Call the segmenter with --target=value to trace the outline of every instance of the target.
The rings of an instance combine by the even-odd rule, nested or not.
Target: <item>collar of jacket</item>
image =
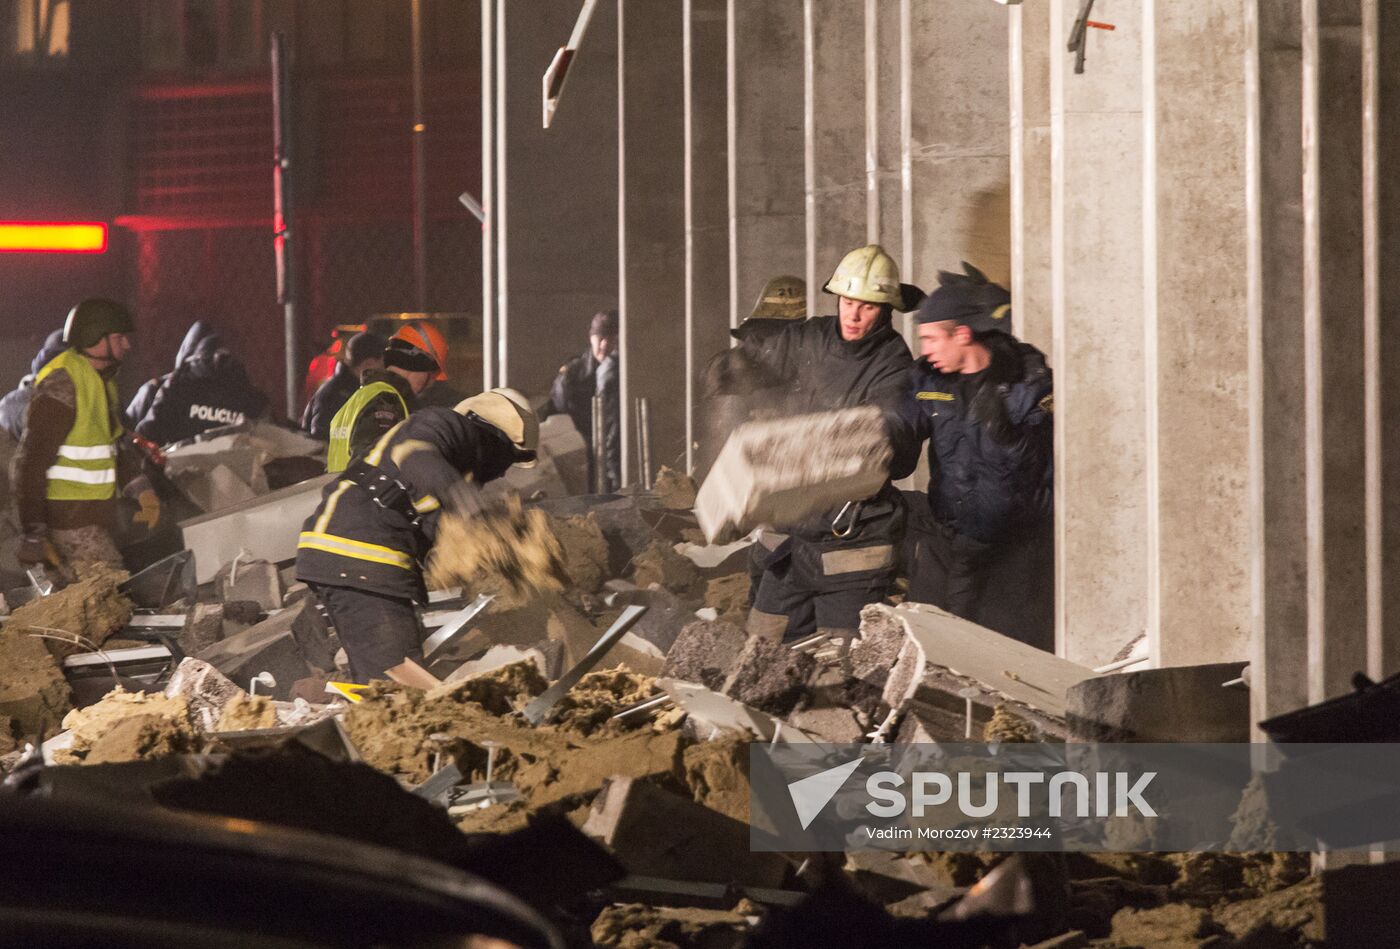
[[[410,385],[406,379],[398,374],[386,369],[371,368],[365,371],[361,378],[361,386],[377,382],[382,382],[391,385],[404,400],[411,412],[415,408],[416,398]]]

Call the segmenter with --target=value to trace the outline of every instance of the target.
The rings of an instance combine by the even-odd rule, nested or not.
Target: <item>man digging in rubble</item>
[[[1011,295],[965,262],[965,274],[939,273],[940,285],[917,311],[922,359],[900,416],[906,427],[895,447],[914,454],[927,439],[930,475],[927,497],[909,497],[909,529],[905,550],[909,600],[929,603],[1042,648],[1053,648],[1051,507],[1052,501],[1052,378],[1043,353],[1011,336]],[[913,467],[912,456],[894,466]]]
[[[533,465],[538,442],[538,422],[523,395],[511,389],[495,389],[462,401],[453,409],[427,406],[382,436],[367,454],[354,459],[341,478],[326,486],[320,506],[305,523],[298,543],[297,578],[308,583],[325,605],[344,647],[355,682],[381,678],[406,658],[420,660],[423,631],[415,605],[427,602],[423,565],[437,533],[439,519],[447,510],[465,514],[476,512],[475,487],[501,477],[512,464]]]
[[[442,369],[436,358],[407,339],[397,336],[383,348],[383,369],[370,368],[364,372],[361,385],[335,414],[331,422],[327,458],[327,472],[343,471],[351,460],[372,448],[384,434],[418,408],[418,397],[434,380]]]
[[[72,579],[81,565],[100,562],[119,569],[123,563],[113,535],[116,526],[118,488],[138,473],[124,470],[126,459],[119,457],[118,442],[123,432],[114,378],[132,347],[133,317],[123,304],[95,297],[79,303],[68,315],[63,334],[64,349],[37,372],[23,436],[14,462],[17,513],[24,532],[16,556],[22,566],[47,565],[58,569],[63,579]]]
[[[872,404],[893,413],[904,395],[913,358],[892,323],[892,312],[906,309],[916,289],[900,283],[897,265],[883,248],[873,244],[848,253],[822,290],[839,297],[839,315],[792,322],[773,333],[749,334],[727,356],[728,365],[717,376],[736,378],[764,372],[786,389],[782,412],[797,415]],[[902,527],[902,501],[888,481],[876,496],[810,517],[784,534],[764,531],[762,571],[749,618],[749,633],[774,639],[795,638],[817,630],[839,640],[855,637],[862,606],[882,599],[893,581]]]

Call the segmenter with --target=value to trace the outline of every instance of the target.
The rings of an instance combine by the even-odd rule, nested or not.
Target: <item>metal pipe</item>
[[[506,18],[507,0],[496,0],[496,39],[494,53],[496,104],[494,122],[494,143],[496,151],[494,166],[496,177],[493,191],[495,206],[492,215],[495,232],[495,252],[497,297],[496,316],[496,386],[509,386],[509,329],[508,240],[507,163],[507,23]]]
[[[603,397],[595,394],[591,399],[592,406],[591,448],[593,461],[593,473],[591,489],[594,494],[607,494],[606,463],[606,450],[603,420]]]
[[[426,128],[424,120],[423,59],[422,15],[421,0],[412,0],[410,12],[411,20],[412,93],[413,97],[412,134],[412,191],[413,209],[412,232],[416,303],[419,312],[428,312],[428,294],[426,228]]]
[[[632,399],[631,427],[632,441],[635,448],[636,470],[636,484],[645,490],[644,461],[641,454],[642,428],[642,420],[640,410],[640,397]]]
[[[288,418],[297,418],[300,398],[299,383],[301,374],[292,225],[294,213],[292,180],[293,158],[291,112],[290,50],[284,34],[275,31],[270,38],[274,127],[274,246],[278,302],[284,306],[284,357],[286,410]]]
[[[495,216],[494,121],[494,26],[493,22],[494,0],[480,0],[481,14],[481,118],[482,127],[481,176],[482,230],[482,390],[495,388],[495,230],[493,221]]]
[[[653,486],[650,444],[650,431],[649,398],[641,397],[637,400],[638,405],[639,453],[642,472],[641,483],[644,490],[651,490]]]

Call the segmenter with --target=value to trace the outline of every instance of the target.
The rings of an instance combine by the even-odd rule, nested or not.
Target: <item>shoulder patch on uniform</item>
[[[1053,414],[1053,394],[1048,394],[1040,400],[1038,404],[1040,409],[1049,414]]]
[[[916,393],[916,399],[924,401],[954,401],[955,397],[952,393],[937,391],[920,391]]]

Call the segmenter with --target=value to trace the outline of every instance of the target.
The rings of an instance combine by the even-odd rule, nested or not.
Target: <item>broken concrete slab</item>
[[[198,728],[205,731],[212,731],[218,723],[227,704],[238,697],[246,694],[244,690],[207,662],[187,656],[177,667],[164,691],[166,698],[181,698],[186,704],[191,722]]]
[[[596,592],[609,574],[609,547],[595,513],[591,512],[584,515],[551,516],[549,520],[550,527],[563,549],[564,568],[573,586],[585,592]]]
[[[1067,691],[1067,719],[1071,742],[1248,742],[1250,732],[1249,691],[1222,687],[1224,682],[1239,678],[1244,662],[1171,667],[1103,675],[1077,683]]]
[[[671,510],[691,510],[694,506],[698,488],[693,478],[683,472],[676,471],[664,465],[656,473],[651,492],[664,508]]]
[[[323,487],[335,477],[327,475],[285,488],[220,511],[180,522],[185,547],[194,552],[197,580],[201,584],[213,579],[219,568],[244,552],[245,556],[277,563],[294,558],[301,526],[319,505]]]
[[[626,603],[648,607],[646,611],[631,629],[634,635],[652,644],[663,659],[685,626],[694,619],[693,612],[668,589],[659,589],[628,591]]]
[[[532,662],[544,678],[549,679],[547,658],[535,648],[525,648],[503,644],[493,646],[477,659],[463,663],[441,680],[446,685],[462,682],[491,673],[506,666],[519,662]]]
[[[188,656],[196,654],[210,647],[223,637],[224,611],[224,603],[195,603],[186,614],[185,624],[177,638],[178,647]]]
[[[673,793],[634,778],[615,775],[604,782],[581,829],[587,835],[609,847],[632,874],[702,882],[716,882],[760,886],[781,886],[790,865],[781,854],[750,851],[749,826]]]
[[[719,454],[697,496],[694,513],[707,539],[712,542],[730,526],[745,534],[755,526],[781,527],[800,522],[808,515],[873,495],[887,479],[891,451],[881,411],[873,405],[831,412],[747,423],[735,430]]]
[[[759,637],[749,637],[721,688],[721,692],[749,706],[780,718],[789,715],[803,699],[817,668],[817,661],[812,655],[791,650],[786,645]]]
[[[276,681],[271,695],[282,700],[288,700],[293,683],[313,673],[292,628],[295,617],[283,613],[220,641],[196,657],[209,663],[241,687],[263,671],[270,672]]]
[[[906,603],[896,607],[877,606],[869,609],[888,610],[898,619],[923,651],[927,670],[944,670],[955,678],[966,680],[1007,701],[1019,712],[1020,705],[1063,721],[1066,711],[1066,695],[1071,687],[1096,675],[1091,669],[1058,657],[928,605]]]
[[[772,741],[776,737],[789,742],[814,742],[817,738],[786,722],[744,704],[730,697],[696,684],[658,677],[655,683],[681,708],[697,727],[696,732],[703,741],[711,731],[726,732],[756,737],[764,741]]]
[[[72,696],[70,688],[57,661],[41,639],[26,634],[8,624],[0,632],[0,705],[0,715],[13,719],[19,735],[34,736],[42,729],[53,735],[59,722],[72,707]]]
[[[647,588],[655,586],[670,591],[687,592],[701,580],[699,571],[689,559],[677,553],[670,544],[663,541],[655,541],[634,557],[632,580],[638,587]]]
[[[713,622],[699,621],[687,623],[680,631],[667,654],[661,676],[700,684],[711,690],[720,691],[736,664],[748,638],[744,630],[733,624],[722,620]]]
[[[227,601],[249,601],[257,603],[262,610],[266,612],[281,608],[283,604],[283,589],[278,569],[275,564],[262,560],[243,558],[236,558],[216,574],[215,585],[220,599]]]
[[[657,539],[657,535],[642,515],[639,500],[635,497],[618,498],[611,496],[583,496],[542,501],[534,505],[554,517],[594,515],[609,547],[607,576],[616,577],[624,573],[635,556]]]

